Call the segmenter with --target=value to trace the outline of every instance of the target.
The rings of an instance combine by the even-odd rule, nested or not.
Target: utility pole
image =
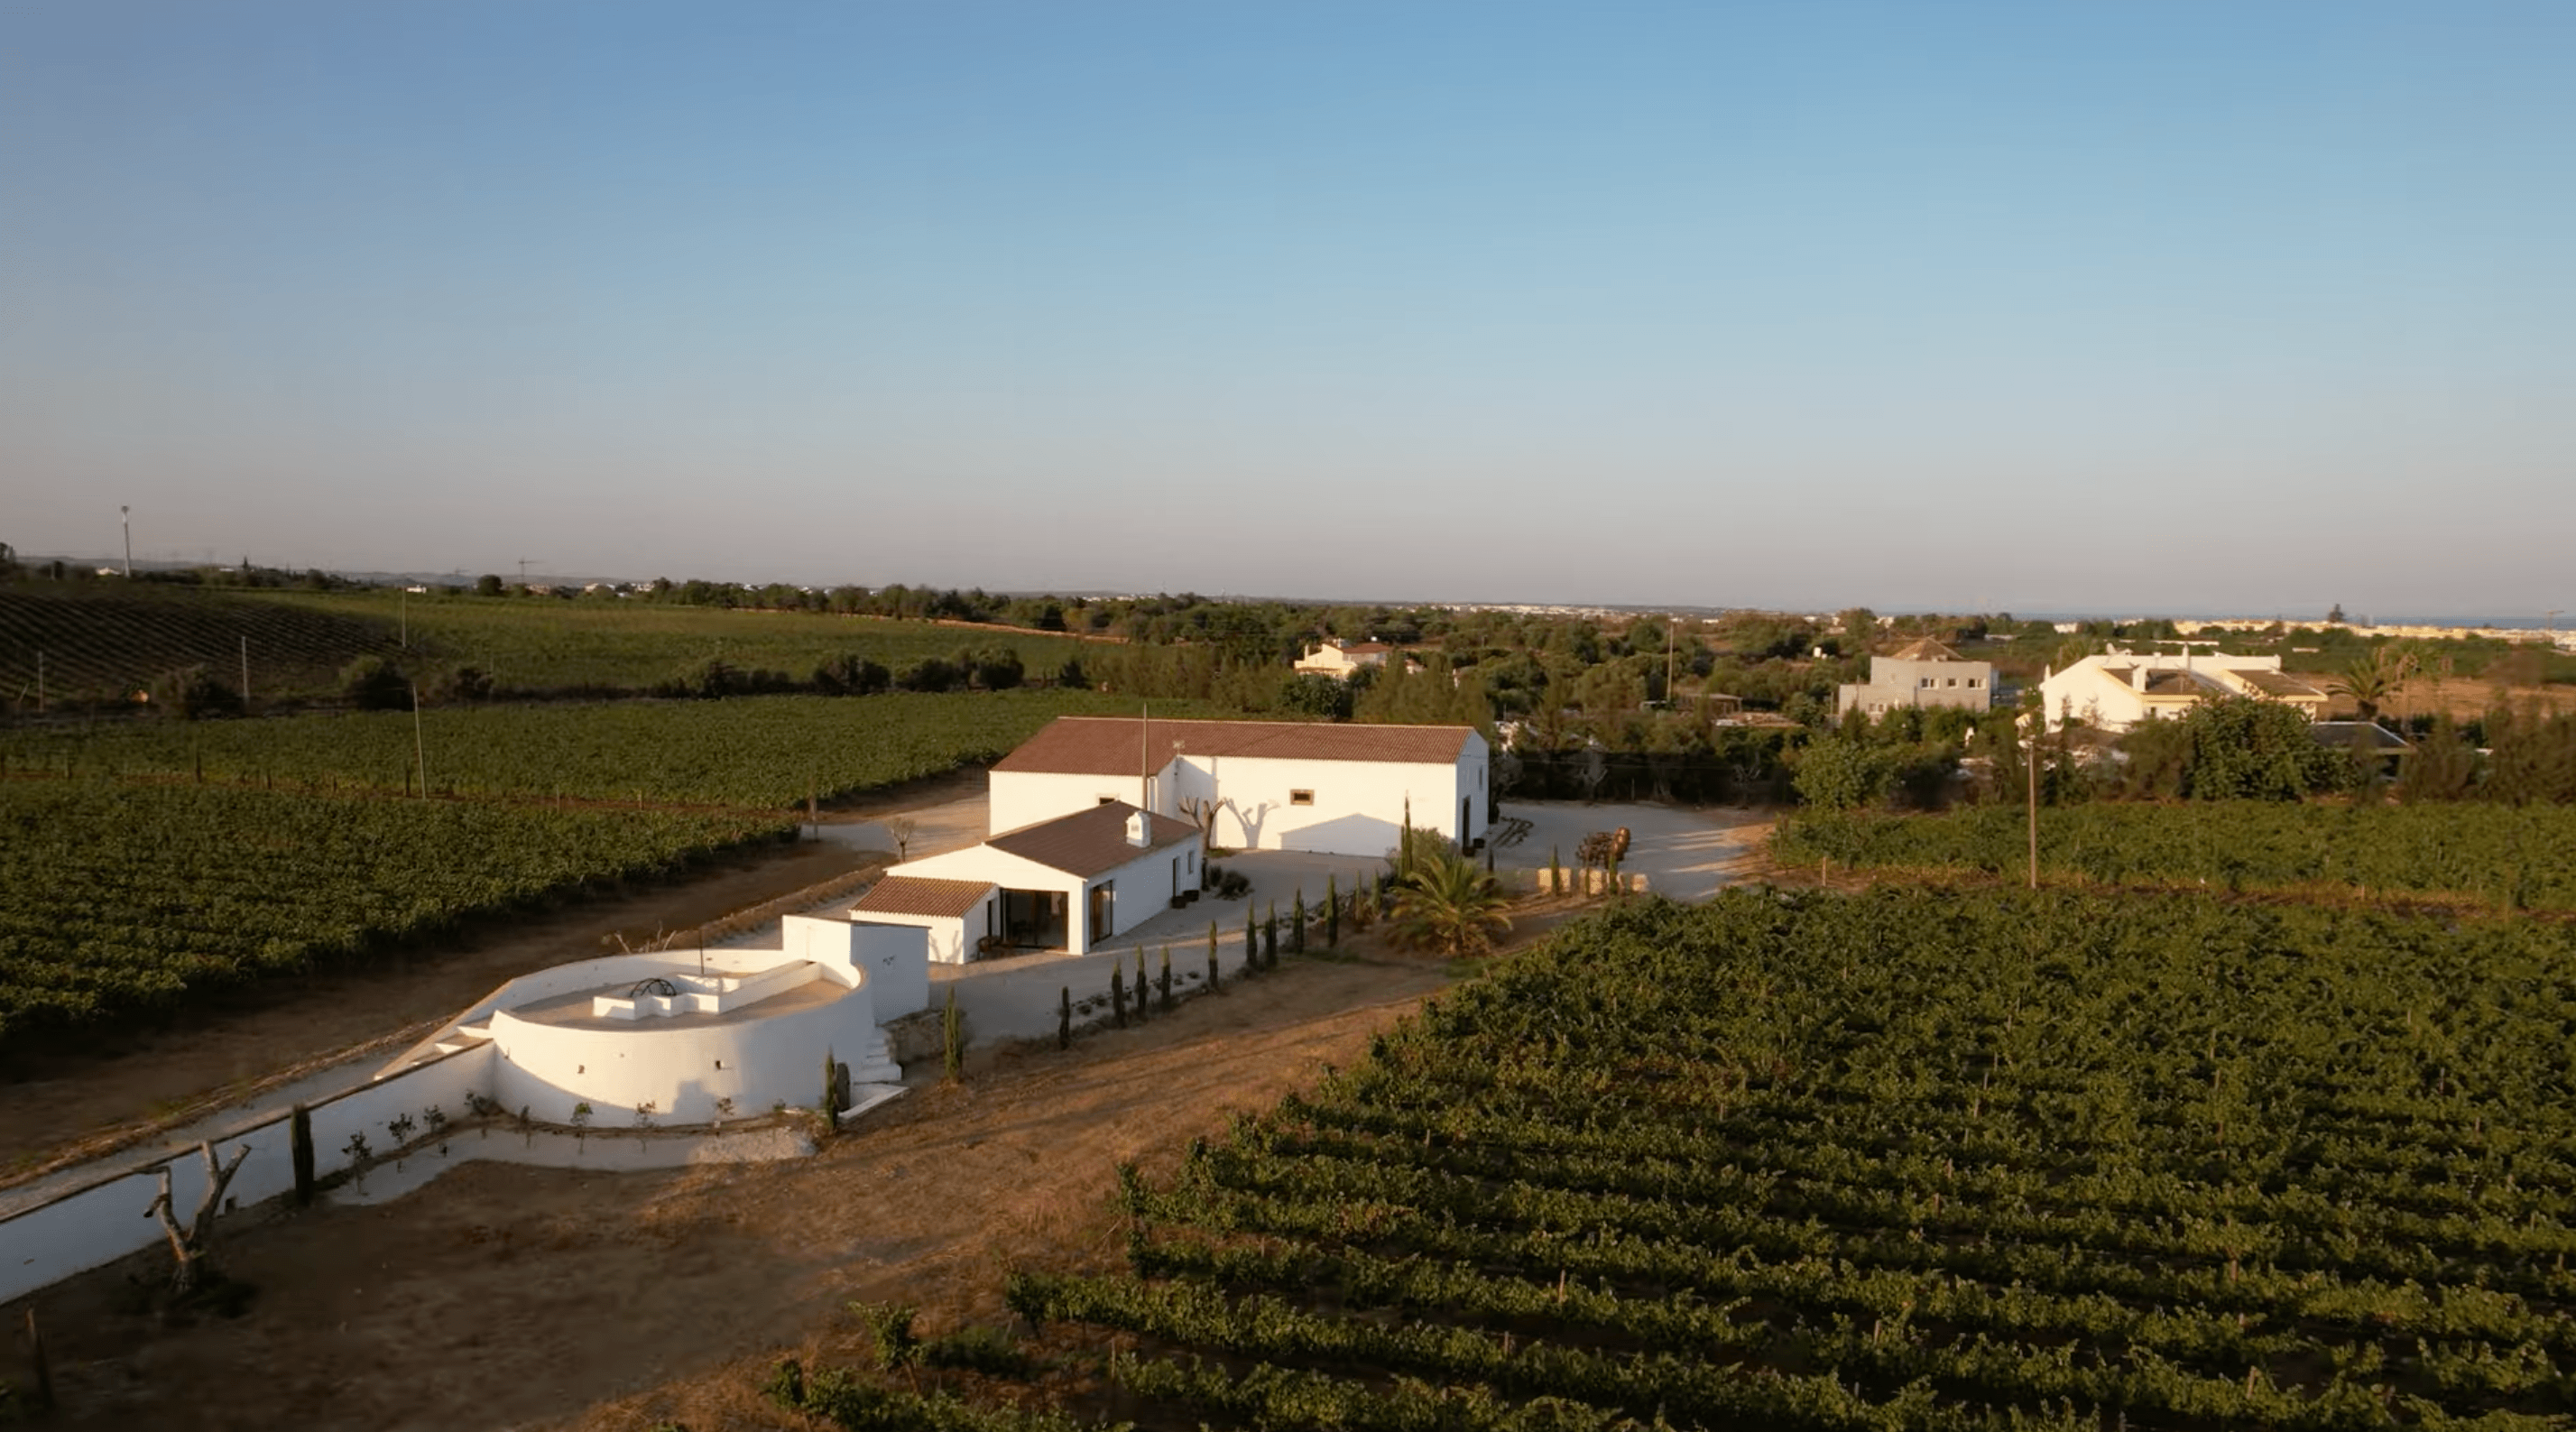
[[[2038,764],[2040,756],[2040,733],[2045,731],[2046,717],[2043,709],[2038,715],[2038,722],[2030,742],[2027,760],[2028,802],[2027,811],[2028,851],[2028,887],[2035,892],[2039,885],[2038,856],[2037,789]]]
[[[1667,665],[1666,704],[1669,709],[1677,704],[1674,684],[1675,654],[1677,642],[1677,617],[1668,617],[1667,634]]]
[[[130,506],[120,504],[120,515],[124,536],[124,575],[129,581],[132,577],[130,514]]]

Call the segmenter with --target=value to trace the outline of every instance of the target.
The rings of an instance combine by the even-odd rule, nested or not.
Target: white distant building
[[[1444,832],[1464,850],[1483,837],[1488,825],[1488,745],[1473,727],[1062,717],[996,764],[989,777],[991,826],[1015,828],[1108,802],[1123,801],[1200,826],[1214,847],[1272,849],[1376,857],[1393,848],[1408,812],[1414,827]]]
[[[2208,696],[2241,695],[2282,701],[2299,708],[2313,721],[2322,713],[2328,695],[2316,686],[2280,671],[2281,657],[2180,652],[2134,653],[2116,649],[2086,658],[2045,677],[2039,687],[2048,721],[2056,725],[2075,720],[2114,734],[2150,717],[2178,717]]]
[[[1346,680],[1363,668],[1382,668],[1395,648],[1378,642],[1349,643],[1330,641],[1307,649],[1292,668],[1300,674],[1324,675]]]
[[[1889,655],[1871,657],[1869,682],[1838,686],[1837,715],[1857,710],[1874,717],[1889,711],[1916,708],[1956,707],[1980,713],[1990,710],[1995,673],[1992,663],[1966,660],[1941,643],[1924,637]]]

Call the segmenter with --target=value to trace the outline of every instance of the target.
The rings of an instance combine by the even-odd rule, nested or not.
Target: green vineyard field
[[[393,623],[406,612],[411,639],[441,665],[474,665],[508,690],[621,692],[645,690],[703,660],[720,659],[739,669],[780,671],[801,683],[824,661],[845,655],[865,656],[893,670],[925,658],[951,656],[961,648],[1000,645],[1017,649],[1031,677],[1048,676],[1092,646],[1077,639],[971,626],[835,614],[733,610],[630,601],[470,598],[371,591],[350,593],[287,593],[265,598],[281,607],[349,621]]]
[[[966,649],[1005,645],[1019,652],[1030,678],[1046,678],[1097,645],[1066,636],[863,616],[716,609],[631,601],[480,598],[374,590],[329,593],[277,590],[207,590],[178,584],[99,582],[18,582],[0,586],[0,709],[30,713],[42,687],[49,706],[121,704],[174,669],[202,665],[228,686],[239,686],[245,662],[255,701],[337,701],[342,668],[362,655],[383,656],[429,687],[446,671],[470,665],[493,679],[504,693],[612,695],[647,691],[711,659],[804,682],[827,660],[853,655],[893,668]]]
[[[703,701],[517,704],[432,708],[421,713],[418,735],[433,792],[779,808],[803,802],[810,792],[830,798],[942,773],[1004,754],[1057,715],[1132,713],[1133,700],[1079,689],[855,697],[775,696]],[[415,728],[411,712],[319,714],[231,721],[121,721],[0,733],[0,759],[15,772],[173,776],[262,785],[402,791],[415,779]],[[1205,714],[1166,702],[1170,714]]]
[[[203,665],[228,685],[238,685],[245,655],[251,664],[253,695],[273,699],[334,693],[341,668],[361,655],[397,653],[398,626],[361,606],[305,606],[247,594],[215,593],[159,584],[18,582],[0,585],[0,709],[35,711],[41,683],[46,705],[123,702],[174,669]]]
[[[1075,1407],[1154,1429],[2081,1429],[2558,1427],[2576,1413],[2576,1071],[2576,933],[2555,921],[2434,919],[2168,895],[2111,897],[1889,887],[1854,896],[1733,889],[1703,907],[1640,900],[1565,928],[1378,1040],[1366,1062],[1192,1150],[1168,1181],[1124,1175],[1129,1271],[1113,1276],[1019,1271],[1007,1300],[1061,1366],[1069,1348],[1106,1376]],[[923,1391],[917,1374],[783,1367],[771,1395],[845,1427],[1069,1428],[1057,1396],[997,1374]]]
[[[0,783],[0,1041],[32,1029],[78,1027],[177,1004],[191,995],[322,964],[360,960],[400,942],[435,935],[463,919],[546,901],[597,883],[660,877],[720,848],[779,837],[793,829],[776,818],[663,812],[568,811],[490,803],[325,797],[228,788],[53,780]]]
[[[2231,889],[2333,886],[2383,893],[2449,894],[2537,909],[2576,910],[2576,808],[2473,803],[2371,806],[2236,801],[2163,804],[2105,802],[2041,810],[2040,850],[2043,873],[2107,883],[2192,884]],[[1846,867],[1961,871],[2018,875],[2027,869],[2026,817],[2019,807],[1985,806],[1932,815],[1803,814],[1781,822],[1772,841],[1775,857],[1796,867],[1827,859]]]

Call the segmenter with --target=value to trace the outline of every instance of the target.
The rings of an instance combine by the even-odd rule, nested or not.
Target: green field
[[[253,696],[274,699],[336,693],[339,670],[361,655],[396,653],[398,626],[361,606],[305,605],[172,585],[99,581],[82,583],[18,582],[0,584],[0,709],[29,713],[37,708],[40,678],[46,706],[123,704],[173,669],[204,665],[228,685],[238,686],[245,655],[251,664]]]
[[[2553,922],[2431,920],[2165,896],[2109,899],[1907,888],[1847,897],[1732,890],[1703,908],[1643,900],[1566,928],[1378,1041],[1369,1060],[1192,1153],[1168,1182],[1126,1178],[1129,1271],[1111,1277],[1020,1271],[1007,1302],[1045,1335],[1040,1365],[1098,1369],[1100,1381],[968,1379],[938,1367],[1009,1368],[992,1334],[913,1345],[920,1369],[783,1371],[772,1394],[845,1427],[1039,1428],[1069,1421],[1030,1410],[1073,1392],[1075,1410],[1154,1428],[1287,1429],[2148,1429],[2564,1426],[2576,1407],[2576,1097],[2564,1040],[2576,1023],[2576,934]]]
[[[492,803],[325,797],[238,789],[97,781],[11,780],[0,786],[0,1041],[32,1029],[76,1027],[182,1004],[193,994],[328,963],[358,961],[403,941],[437,935],[461,920],[558,898],[598,883],[660,877],[720,848],[779,837],[794,828],[773,817],[666,812],[564,811]]]
[[[503,704],[425,709],[418,733],[432,792],[779,808],[803,802],[811,791],[827,799],[941,773],[1003,755],[1059,714],[1130,714],[1134,700],[1090,691],[1061,689],[858,697],[774,696],[705,701]],[[0,732],[0,756],[11,770],[81,774],[180,776],[250,784],[403,791],[414,781],[415,733],[412,713],[322,713],[235,721],[123,721]],[[1210,714],[1181,703],[1162,703],[1168,715]]]
[[[2473,803],[2373,806],[2223,800],[2180,804],[2094,803],[2041,810],[2041,869],[2050,877],[2127,884],[2203,885],[2231,890],[2337,887],[2346,892],[2456,896],[2529,908],[2576,911],[2576,808]],[[2021,808],[1986,806],[1933,815],[1803,814],[1781,822],[1772,838],[1775,857],[1801,868],[1827,858],[1844,867],[2021,875],[2027,868],[2027,820]]]
[[[262,598],[283,607],[338,619],[393,623],[406,620],[413,644],[439,666],[472,665],[492,676],[505,690],[622,692],[644,690],[700,662],[718,658],[740,669],[778,671],[802,683],[825,660],[847,654],[861,655],[894,670],[923,658],[951,656],[961,648],[1001,644],[1018,650],[1031,676],[1048,675],[1092,645],[1070,637],[849,615],[735,610],[609,599],[489,598],[370,591],[349,593],[285,593]]]
[[[1031,679],[1051,678],[1067,660],[1101,647],[1070,637],[862,616],[704,608],[604,598],[480,597],[378,590],[329,593],[266,589],[205,589],[173,583],[23,581],[0,585],[0,709],[24,713],[36,708],[40,673],[48,707],[122,705],[175,669],[202,665],[228,686],[239,686],[246,660],[254,702],[336,702],[343,668],[361,655],[385,656],[430,690],[444,673],[470,665],[494,679],[503,695],[563,693],[610,695],[645,691],[711,659],[804,682],[828,659],[858,655],[897,671],[910,662],[999,644],[1018,651]]]

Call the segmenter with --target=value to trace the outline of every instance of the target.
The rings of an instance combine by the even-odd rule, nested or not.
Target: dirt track
[[[474,1163],[391,1205],[285,1214],[230,1235],[223,1264],[259,1290],[248,1316],[167,1329],[134,1312],[127,1276],[158,1276],[164,1264],[151,1253],[37,1294],[69,1426],[192,1429],[566,1427],[643,1430],[673,1419],[691,1428],[798,1426],[761,1403],[756,1388],[776,1356],[850,1360],[861,1344],[847,1301],[896,1299],[921,1306],[925,1329],[1001,1318],[1002,1270],[1013,1262],[1106,1263],[1119,1252],[1107,1202],[1118,1160],[1170,1156],[1193,1134],[1220,1131],[1233,1110],[1261,1107],[1365,1049],[1367,1038],[1446,982],[1437,965],[1297,962],[1143,1028],[1094,1036],[1063,1055],[1049,1048],[983,1056],[963,1086],[916,1089],[809,1161],[646,1174],[591,1174]]]

